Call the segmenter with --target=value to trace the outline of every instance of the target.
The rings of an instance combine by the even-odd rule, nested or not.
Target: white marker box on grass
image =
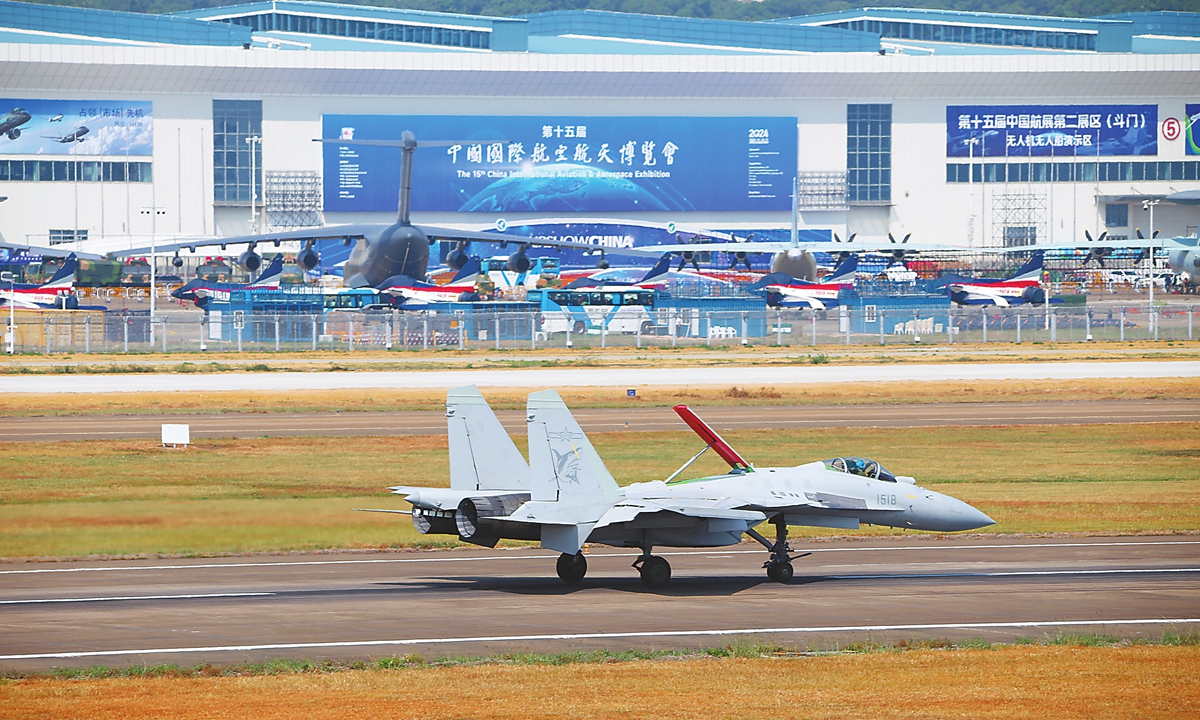
[[[190,425],[184,424],[162,424],[161,428],[162,446],[186,446],[190,444]]]

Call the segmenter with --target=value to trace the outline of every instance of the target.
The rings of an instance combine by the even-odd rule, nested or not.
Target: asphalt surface
[[[472,384],[484,387],[546,388],[551,387],[657,387],[801,384],[861,382],[902,382],[1004,380],[1066,380],[1108,378],[1200,377],[1200,361],[1135,361],[903,364],[859,365],[824,365],[798,364],[759,366],[722,365],[695,367],[650,367],[420,370],[397,372],[304,372],[6,375],[0,376],[0,393],[59,393],[262,391],[284,391],[326,389],[443,389]]]
[[[1200,399],[1165,400],[1125,400],[877,405],[808,405],[697,407],[693,409],[719,431],[792,428],[975,426],[1022,424],[1039,425],[1200,421]],[[443,411],[410,411],[406,412],[230,413],[211,415],[182,414],[25,417],[0,417],[0,441],[57,441],[99,439],[160,438],[162,423],[189,424],[192,438],[229,437],[431,435],[446,433],[446,423]],[[584,430],[590,432],[683,430],[687,428],[670,408],[634,408],[577,409],[572,412]],[[524,434],[525,419],[522,411],[497,411],[497,415],[510,433]]]
[[[793,544],[814,554],[796,561],[796,579],[787,586],[768,581],[761,567],[766,551],[747,544],[711,550],[657,551],[673,564],[673,580],[662,592],[645,589],[630,565],[637,551],[594,548],[588,555],[589,574],[579,586],[565,586],[553,573],[556,554],[541,549],[445,551],[66,563],[10,563],[0,565],[0,667],[30,671],[66,666],[259,661],[275,657],[362,659],[414,652],[429,657],[526,651],[559,652],[593,649],[709,647],[759,640],[812,649],[852,641],[927,638],[1006,640],[1069,633],[1097,633],[1158,638],[1165,629],[1200,629],[1200,537],[1006,539],[917,537]]]

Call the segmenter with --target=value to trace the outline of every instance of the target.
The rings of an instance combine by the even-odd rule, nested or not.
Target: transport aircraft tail
[[[530,486],[530,470],[521,454],[476,386],[472,385],[448,390],[446,399],[451,490],[528,490]]]

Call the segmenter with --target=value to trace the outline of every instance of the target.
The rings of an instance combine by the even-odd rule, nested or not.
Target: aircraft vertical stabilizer
[[[1010,280],[1040,280],[1044,269],[1044,250],[1037,250],[1031,256],[1029,261],[1022,267],[1018,270]]]
[[[71,253],[65,260],[48,282],[41,287],[48,289],[55,289],[59,288],[70,289],[75,283],[78,264],[75,254]]]
[[[577,553],[598,521],[621,496],[615,481],[556,391],[546,390],[530,394],[527,403],[527,423],[529,439],[531,490],[532,499],[511,516],[512,520],[541,523],[541,546],[569,554]]]
[[[451,490],[528,490],[530,486],[529,467],[477,387],[473,385],[448,390],[446,403],[449,449]]]

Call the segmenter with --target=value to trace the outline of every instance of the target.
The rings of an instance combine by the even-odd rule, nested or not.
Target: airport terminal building
[[[916,241],[982,247],[1130,236],[1153,226],[1168,236],[1196,234],[1200,210],[1177,194],[1200,189],[1200,58],[1200,14],[1150,12],[1087,20],[902,9],[868,9],[755,23],[578,11],[496,18],[281,0],[161,16],[0,2],[0,119],[0,237],[10,243],[74,245],[97,251],[144,244],[148,238],[198,237],[394,218],[399,180],[398,149],[338,143],[339,139],[397,141],[406,129],[420,139],[449,142],[416,150],[412,218],[423,222],[576,236],[607,245],[667,241],[670,230],[727,230],[786,238],[790,224],[794,182],[804,238],[911,236]]]

